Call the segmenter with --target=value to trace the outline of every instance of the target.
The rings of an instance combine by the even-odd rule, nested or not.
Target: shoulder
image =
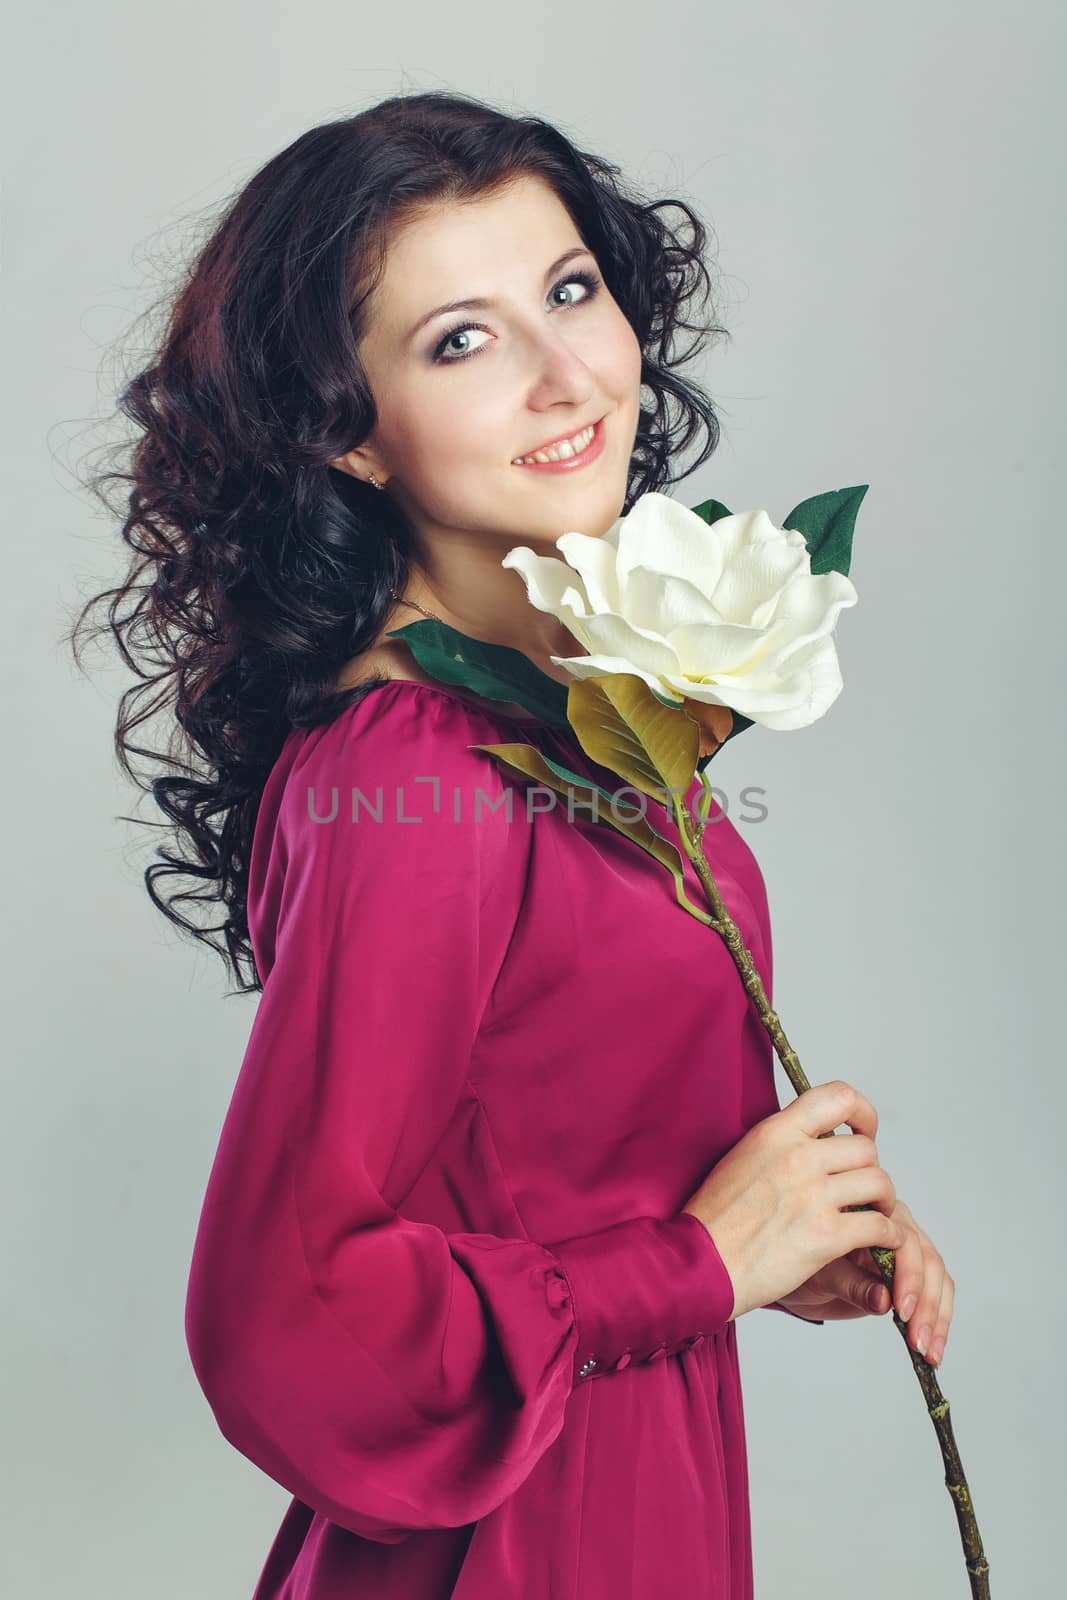
[[[526,814],[522,783],[482,746],[515,742],[516,731],[498,718],[436,684],[394,678],[369,686],[366,693],[327,724],[292,732],[282,777],[277,820],[287,856],[325,853],[330,856],[426,859],[428,851],[470,862],[475,856],[498,858]],[[323,828],[323,820],[332,820],[338,827]]]
[[[383,680],[414,681],[432,685],[435,680],[424,672],[408,648],[400,641],[380,640],[349,660],[343,667],[336,680],[338,689],[344,690],[368,682],[377,682]]]
[[[480,744],[514,741],[514,722],[487,702],[428,677],[370,676],[360,682],[361,695],[327,723],[292,731],[292,776],[314,772],[324,778],[331,767],[344,776],[360,773],[369,778],[371,763],[387,777],[416,767],[429,754],[449,773],[500,772],[496,759],[475,747]]]
[[[403,679],[379,684],[327,723],[291,730],[267,781],[256,818],[249,882],[249,918],[261,973],[272,964],[277,928],[301,928],[311,941],[342,924],[361,930],[407,906],[417,926],[458,922],[469,935],[469,910],[480,906],[495,927],[518,915],[530,866],[532,833],[521,783],[515,787],[496,758],[476,746],[509,742],[509,729],[445,691]]]
[[[336,685],[339,690],[394,681],[420,684],[431,689],[442,691],[441,684],[421,667],[409,649],[400,641],[385,640],[369,648],[350,660],[338,675]],[[509,722],[531,720],[521,706],[513,702],[491,701],[473,692],[453,685],[445,692],[489,715],[504,716]]]

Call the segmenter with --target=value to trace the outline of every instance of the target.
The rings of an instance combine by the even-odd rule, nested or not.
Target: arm
[[[345,740],[346,717],[309,739],[286,783],[265,877],[278,909],[258,947],[273,954],[210,1176],[190,1271],[185,1330],[195,1373],[226,1439],[300,1500],[358,1535],[393,1544],[418,1529],[462,1525],[482,1517],[513,1493],[560,1433],[574,1384],[600,1378],[630,1350],[640,1360],[725,1324],[733,1308],[733,1287],[707,1230],[691,1215],[637,1218],[553,1245],[477,1232],[449,1232],[402,1215],[401,1202],[433,1154],[464,1091],[472,1043],[521,907],[529,824],[485,809],[480,821],[452,821],[451,783],[460,784],[465,820],[479,786],[492,802],[504,796],[503,780],[493,759],[463,746],[487,735],[455,701],[422,695],[397,723],[388,713]],[[350,821],[349,796],[355,783],[372,802],[381,783],[384,820]],[[320,815],[329,813],[331,786],[338,788],[338,818],[317,824],[308,817],[308,788]],[[432,815],[430,790],[414,774],[441,774],[441,809]],[[389,821],[399,783],[410,825]]]

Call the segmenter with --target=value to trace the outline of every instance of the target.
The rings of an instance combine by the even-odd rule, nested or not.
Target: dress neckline
[[[487,697],[475,700],[440,685],[425,683],[419,680],[396,677],[390,677],[370,684],[357,703],[362,704],[374,691],[401,686],[430,692],[488,715],[495,715],[518,726],[532,726],[563,734],[567,729],[556,723],[530,715],[518,716],[502,710],[504,702],[495,703]]]

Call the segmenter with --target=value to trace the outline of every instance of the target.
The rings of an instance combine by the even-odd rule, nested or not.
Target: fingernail
[[[930,1352],[930,1363],[936,1366],[940,1364],[944,1351],[944,1340],[939,1339],[933,1345]]]
[[[925,1356],[927,1347],[931,1336],[931,1329],[927,1326],[923,1326],[920,1331],[916,1346],[918,1353]]]
[[[917,1296],[913,1293],[906,1296],[902,1304],[900,1313],[902,1320],[908,1320],[915,1308],[917,1301]]]

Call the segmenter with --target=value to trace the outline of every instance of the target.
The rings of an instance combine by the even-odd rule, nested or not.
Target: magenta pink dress
[[[472,744],[526,741],[615,791],[621,781],[585,756],[571,730],[520,721],[429,684],[388,681],[324,727],[292,730],[267,781],[257,819],[249,885],[249,927],[264,986],[207,1187],[190,1274],[185,1329],[195,1373],[226,1440],[293,1495],[252,1600],[751,1600],[753,1589],[746,1453],[732,1283],[710,1233],[681,1207],[727,1149],[778,1106],[770,1046],[723,941],[680,908],[669,873],[642,850],[565,800],[528,817],[525,786]],[[755,858],[733,823],[715,806],[704,837],[719,887],[771,993],[771,943],[765,887]],[[698,879],[685,862],[688,895],[704,905]],[[664,808],[648,801],[649,820],[667,830]]]

